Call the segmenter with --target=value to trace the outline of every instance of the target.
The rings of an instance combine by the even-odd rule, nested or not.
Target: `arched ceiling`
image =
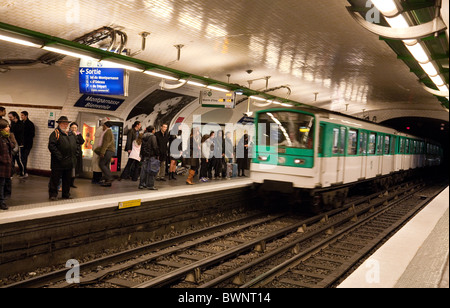
[[[418,81],[418,77],[404,61],[398,59],[394,48],[356,23],[347,10],[346,6],[365,7],[367,1],[327,0],[244,0],[202,0],[198,1],[170,0],[4,0],[0,2],[0,22],[9,24],[69,40],[73,40],[102,27],[110,27],[127,34],[128,40],[126,47],[132,54],[141,48],[141,32],[149,32],[145,51],[138,53],[136,58],[189,73],[260,90],[266,89],[266,76],[270,87],[288,86],[292,92],[290,99],[300,102],[353,115],[361,115],[362,111],[403,110],[437,119],[448,118],[448,114],[436,97],[425,91]],[[22,69],[27,67],[10,64],[41,57],[47,52],[41,50],[0,41],[0,69]],[[271,93],[284,98],[287,94],[286,87]],[[176,45],[183,45],[179,60]],[[446,77],[448,85],[448,64]],[[448,61],[448,42],[446,56]]]

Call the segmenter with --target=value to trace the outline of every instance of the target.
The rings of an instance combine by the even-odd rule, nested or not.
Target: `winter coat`
[[[9,137],[0,136],[0,177],[5,178],[10,178],[12,175],[12,155],[11,153],[14,146],[13,142],[11,141]]]
[[[159,157],[160,161],[164,161],[167,159],[168,153],[168,145],[170,136],[168,131],[164,134],[160,131],[159,131],[155,133],[155,135],[158,143],[159,151]]]
[[[51,154],[51,170],[65,170],[74,168],[76,166],[78,149],[77,142],[77,138],[72,134],[68,135],[68,134],[64,132],[58,127],[50,134],[49,139],[48,148]]]
[[[156,136],[152,133],[147,132],[143,135],[141,148],[140,157],[141,155],[141,160],[148,160],[152,157],[158,157],[160,153]]]

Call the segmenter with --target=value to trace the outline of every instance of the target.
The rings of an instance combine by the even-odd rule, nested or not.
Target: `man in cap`
[[[62,199],[70,199],[70,188],[72,173],[76,164],[77,150],[77,141],[75,136],[71,134],[68,134],[68,127],[70,122],[66,116],[61,116],[56,122],[58,123],[58,127],[50,134],[49,139],[48,148],[51,154],[51,174],[49,186],[49,198],[53,201],[57,200],[59,180],[62,179]]]

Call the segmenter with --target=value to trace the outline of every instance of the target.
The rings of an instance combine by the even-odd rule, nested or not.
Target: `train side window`
[[[339,129],[337,128],[333,128],[333,142],[332,153],[335,154],[339,154]]]
[[[376,146],[377,150],[377,154],[383,154],[383,135],[379,134],[377,136],[377,144]]]
[[[369,135],[369,139],[368,154],[375,154],[376,138],[376,134],[374,133],[370,133]]]
[[[390,137],[391,136],[387,135],[385,137],[384,149],[384,153],[385,155],[390,154]]]
[[[366,132],[361,132],[360,137],[360,142],[359,154],[361,154],[363,155],[367,154],[367,137],[368,137]]]
[[[340,154],[344,154],[345,152],[346,134],[347,130],[345,127],[341,127],[340,130],[340,137],[339,148],[339,152]]]
[[[318,149],[319,155],[323,155],[324,154],[323,151],[324,145],[323,147],[323,142],[325,142],[325,127],[324,125],[320,125],[319,130],[319,147]]]
[[[392,136],[391,140],[390,151],[391,154],[395,154],[396,140],[396,136]]]
[[[409,154],[410,148],[409,143],[410,145],[410,141],[411,140],[407,139],[405,141],[405,152],[403,153],[408,154]]]
[[[348,136],[347,155],[356,155],[357,153],[358,132],[357,130],[351,129],[350,128],[348,135]]]
[[[399,152],[400,154],[404,154],[405,152],[405,140],[404,138],[400,138],[400,143]]]

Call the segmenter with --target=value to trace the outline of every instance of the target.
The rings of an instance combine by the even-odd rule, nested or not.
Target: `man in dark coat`
[[[13,168],[15,168],[15,162],[17,162],[19,169],[19,176],[24,178],[25,173],[25,169],[23,163],[22,158],[24,151],[24,124],[20,119],[18,114],[14,111],[8,113],[8,114],[10,120],[11,126],[10,130],[14,135],[19,147],[19,151],[15,154],[13,154]]]
[[[156,177],[157,180],[166,181],[165,178],[165,171],[167,166],[168,152],[168,146],[170,135],[168,131],[168,126],[167,124],[163,124],[160,131],[158,131],[155,135],[157,139],[159,151],[159,159],[161,164],[160,166],[160,170],[157,176]]]
[[[28,176],[27,167],[28,157],[30,153],[33,146],[33,140],[35,136],[35,127],[33,122],[29,119],[28,115],[29,115],[27,111],[22,111],[20,115],[22,121],[24,125],[24,133],[23,146],[22,161],[24,168],[24,176],[26,177]]]
[[[57,120],[58,126],[50,135],[49,138],[48,148],[51,153],[51,174],[49,186],[49,198],[53,201],[57,200],[59,180],[62,178],[62,199],[70,199],[70,187],[72,174],[76,165],[77,157],[77,140],[75,136],[71,134],[68,134],[68,127],[70,122],[66,116],[62,116]]]

